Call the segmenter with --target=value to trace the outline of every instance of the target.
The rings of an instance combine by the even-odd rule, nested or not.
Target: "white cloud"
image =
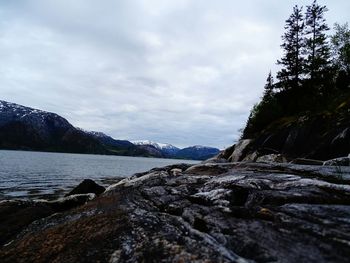
[[[117,138],[134,140],[145,139],[172,143],[181,146],[202,144],[220,147],[229,146],[239,135],[238,129],[243,127],[252,105],[259,99],[268,71],[276,69],[275,62],[280,55],[279,45],[285,19],[290,15],[293,1],[246,1],[239,3],[230,0],[208,1],[182,0],[74,0],[33,0],[29,1],[15,0],[1,2],[0,35],[0,80],[2,99],[55,112],[65,117],[74,125],[87,129],[103,131]],[[349,1],[339,0],[328,4],[330,11],[327,16],[330,25],[336,21],[343,22],[348,19]],[[305,5],[311,1],[301,1]]]

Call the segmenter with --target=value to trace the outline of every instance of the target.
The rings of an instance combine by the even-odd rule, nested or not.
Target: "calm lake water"
[[[29,197],[34,198],[44,197],[48,198],[61,195],[65,192],[78,184],[84,179],[92,179],[98,183],[104,185],[108,185],[118,178],[128,176],[138,172],[143,172],[155,167],[160,167],[172,164],[181,163],[189,163],[194,164],[198,161],[135,157],[113,156],[78,154],[56,153],[33,152],[21,151],[4,151],[0,150],[0,199],[21,198]]]

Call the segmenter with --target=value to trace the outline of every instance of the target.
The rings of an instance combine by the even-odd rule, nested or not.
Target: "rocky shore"
[[[1,237],[1,245],[0,254],[1,262],[347,262],[350,256],[350,167],[315,166],[269,163],[227,163],[223,159],[192,166],[183,164],[159,168],[124,179],[117,183],[108,187],[104,192],[73,195],[61,200],[61,206],[54,201],[0,201]]]

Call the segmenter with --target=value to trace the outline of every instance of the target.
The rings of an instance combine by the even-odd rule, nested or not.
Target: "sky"
[[[88,130],[100,131],[118,139],[136,140],[144,139],[173,144],[180,147],[192,145],[204,145],[222,148],[230,146],[238,139],[253,105],[259,101],[268,72],[277,70],[276,61],[281,55],[280,45],[285,21],[289,16],[294,5],[309,5],[312,1],[250,0],[243,1],[225,0],[207,1],[195,0],[0,0],[0,99],[56,113],[64,117],[75,126]],[[350,22],[350,0],[345,0],[317,1],[328,6],[329,12],[325,15],[329,24]]]

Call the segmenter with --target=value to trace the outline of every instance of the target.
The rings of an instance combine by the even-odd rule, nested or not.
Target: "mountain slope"
[[[185,148],[177,152],[175,156],[176,158],[185,159],[204,160],[208,159],[218,154],[220,151],[219,149],[211,147],[202,146],[196,145],[198,146],[193,146]]]
[[[154,157],[158,157],[158,156],[151,153],[145,149],[142,148],[135,145],[129,141],[125,140],[117,140],[101,132],[90,131],[86,131],[86,132],[102,144],[107,151],[112,154],[130,156],[137,156]]]
[[[148,152],[136,146],[129,141],[121,140],[116,140],[111,137],[99,132],[89,132],[75,127],[62,117],[54,113],[47,112],[4,101],[0,101],[0,149],[16,149],[27,150],[50,151],[63,152],[82,153],[109,154],[139,156],[150,156]]]
[[[213,148],[200,146],[190,147],[182,150],[170,144],[151,142],[153,141],[136,141],[133,143],[126,140],[117,140],[101,132],[91,131],[87,131],[75,127],[64,118],[56,114],[0,100],[0,149],[27,150],[60,152],[83,153],[104,154],[151,157],[191,159],[201,160],[212,157],[220,150]]]
[[[157,151],[157,150],[161,153],[163,157],[169,158],[184,159],[201,160],[205,160],[214,156],[218,154],[220,150],[216,148],[197,145],[181,149],[177,147],[170,144],[160,143],[148,140],[141,140],[137,141],[133,141],[134,144],[143,147],[150,147],[153,151]]]
[[[132,143],[139,146],[144,147],[148,146],[148,148],[154,150],[152,151],[157,151],[154,149],[157,149],[161,155],[162,156],[170,158],[175,156],[176,154],[180,149],[177,147],[170,144],[163,143],[159,143],[148,140],[139,140],[137,141],[132,141]]]
[[[3,149],[13,149],[36,150],[68,152],[87,153],[106,153],[104,147],[95,139],[81,130],[75,128],[65,119],[56,114],[35,109],[4,101],[0,101],[0,147]]]

